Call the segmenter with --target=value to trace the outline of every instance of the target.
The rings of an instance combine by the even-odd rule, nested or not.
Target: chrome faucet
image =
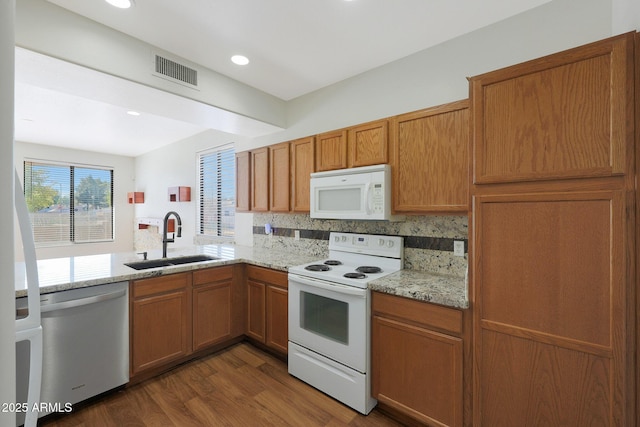
[[[175,238],[176,237],[181,238],[181,229],[182,225],[180,216],[175,211],[170,211],[165,215],[163,225],[163,241],[162,239],[163,247],[163,258],[167,258],[167,243],[173,243]],[[167,232],[169,219],[171,215],[175,216],[177,223],[177,236],[175,232],[170,240],[167,236]]]

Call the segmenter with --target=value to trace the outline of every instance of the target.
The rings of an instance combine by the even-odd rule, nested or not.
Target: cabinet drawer
[[[288,278],[287,273],[283,272],[255,266],[247,266],[247,274],[249,279],[261,282],[266,282],[273,285],[276,285],[281,287],[288,288]]]
[[[233,266],[225,266],[223,267],[216,267],[207,269],[199,270],[193,272],[193,284],[194,286],[226,280],[232,279],[233,275]]]
[[[189,285],[191,276],[190,273],[181,273],[170,275],[132,281],[132,293],[134,298],[138,298],[154,294],[162,293],[171,291],[181,289]]]
[[[459,310],[397,296],[376,292],[372,292],[372,313],[382,314],[400,319],[425,327],[441,329],[459,335],[463,333],[463,313]]]

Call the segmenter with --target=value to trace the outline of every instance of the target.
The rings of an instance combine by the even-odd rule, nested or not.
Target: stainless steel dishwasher
[[[41,295],[41,320],[43,331],[43,362],[39,417],[54,412],[69,411],[69,406],[127,383],[129,379],[129,337],[128,282],[114,283]],[[25,402],[28,376],[29,346],[27,341],[17,343],[17,392],[18,402]],[[18,298],[16,302],[17,314],[26,308],[26,298]],[[18,426],[23,422],[24,417],[18,417]]]

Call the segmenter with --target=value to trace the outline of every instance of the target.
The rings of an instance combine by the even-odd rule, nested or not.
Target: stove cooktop
[[[321,280],[362,288],[366,288],[368,282],[400,270],[403,262],[403,237],[346,233],[332,233],[330,235],[329,250],[329,258],[289,268],[289,273]]]

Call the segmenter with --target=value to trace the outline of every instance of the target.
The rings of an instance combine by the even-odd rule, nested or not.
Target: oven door
[[[369,357],[368,339],[369,335],[369,290],[334,283],[301,276],[290,273],[288,277],[289,319],[289,340],[295,343],[343,364],[365,374]]]

